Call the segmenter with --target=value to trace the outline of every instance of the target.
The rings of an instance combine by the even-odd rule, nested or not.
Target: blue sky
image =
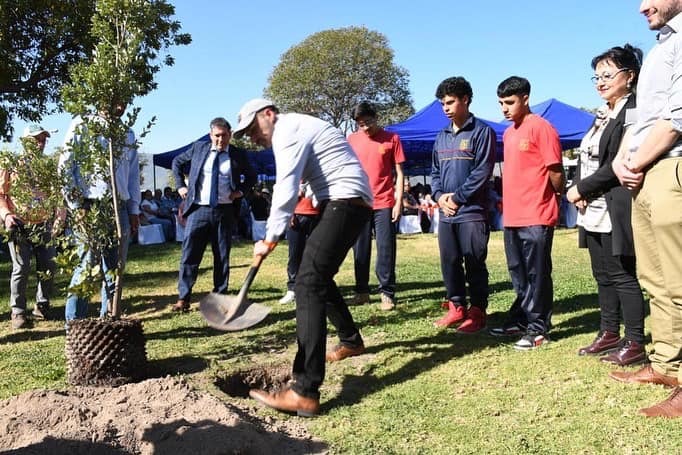
[[[639,13],[639,2],[634,0],[566,1],[530,0],[483,0],[479,2],[406,1],[378,2],[347,0],[336,2],[304,0],[287,2],[270,0],[248,2],[196,0],[175,0],[176,16],[193,39],[192,45],[173,49],[176,65],[162,69],[158,76],[159,89],[135,103],[143,109],[136,130],[141,129],[152,116],[157,116],[157,123],[143,140],[141,153],[161,153],[181,146],[208,132],[208,123],[213,117],[224,116],[235,126],[238,108],[250,98],[261,96],[269,75],[284,52],[317,31],[359,25],[384,34],[395,53],[395,63],[407,69],[415,109],[419,110],[433,100],[436,85],[447,76],[463,76],[472,84],[474,95],[471,110],[481,118],[501,120],[495,93],[498,83],[512,74],[527,77],[532,83],[531,105],[552,97],[575,106],[593,108],[601,103],[590,81],[592,57],[613,46],[628,42],[647,51],[654,45],[655,36]],[[48,150],[61,145],[70,120],[69,114],[47,116],[42,123],[47,129],[58,129],[48,144]],[[26,123],[15,121],[15,138],[21,134]]]

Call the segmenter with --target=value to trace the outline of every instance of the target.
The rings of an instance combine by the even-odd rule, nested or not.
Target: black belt
[[[354,197],[356,198],[338,199],[334,199],[322,201],[319,205],[322,207],[331,202],[344,204],[361,207],[370,209],[373,208],[369,206],[366,201],[360,197]]]
[[[659,160],[670,158],[675,158],[682,157],[682,150],[673,150],[675,151],[670,151],[658,157],[658,161]]]

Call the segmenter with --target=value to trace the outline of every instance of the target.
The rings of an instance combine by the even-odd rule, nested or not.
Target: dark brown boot
[[[190,306],[189,302],[182,299],[179,299],[176,303],[171,306],[171,310],[175,312],[187,312],[190,310]]]
[[[627,340],[619,350],[614,351],[600,359],[603,362],[615,364],[620,366],[624,366],[636,364],[646,361],[647,357],[644,346],[636,342],[629,340]]]
[[[620,347],[621,339],[617,333],[606,331],[601,331],[594,340],[591,345],[579,349],[578,353],[580,356],[589,355],[598,355],[607,353],[616,350]]]

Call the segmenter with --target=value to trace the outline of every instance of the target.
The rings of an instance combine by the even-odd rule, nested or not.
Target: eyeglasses
[[[595,75],[591,77],[591,81],[595,84],[599,82],[600,80],[604,82],[609,82],[613,80],[620,72],[627,71],[627,68],[622,68],[612,74],[608,73],[604,73],[600,75]]]

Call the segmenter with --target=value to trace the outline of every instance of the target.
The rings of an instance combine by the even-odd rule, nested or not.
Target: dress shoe
[[[676,387],[670,396],[665,400],[651,407],[640,409],[639,413],[649,417],[660,417],[673,418],[682,417],[682,387]]]
[[[356,293],[353,297],[350,302],[350,305],[357,306],[362,305],[369,304],[370,300],[370,298],[369,293]]]
[[[598,355],[608,353],[618,349],[620,347],[621,339],[617,333],[606,331],[600,331],[592,343],[588,346],[579,349],[578,355],[582,356],[589,355]]]
[[[342,344],[337,344],[331,351],[326,354],[326,360],[329,362],[336,362],[352,356],[357,356],[363,354],[365,351],[365,347],[363,343],[358,346],[350,346]]]
[[[678,387],[679,385],[677,378],[659,373],[654,370],[650,364],[648,364],[635,372],[623,371],[611,371],[609,374],[610,377],[620,382],[629,383],[652,384],[663,385],[667,387]]]
[[[176,303],[172,305],[171,309],[175,312],[188,312],[190,308],[190,306],[189,302],[182,299],[179,299]]]
[[[274,393],[269,393],[263,390],[255,389],[251,389],[249,392],[250,397],[269,407],[277,410],[291,413],[295,413],[299,416],[306,417],[312,417],[319,413],[319,399],[314,399],[300,395],[290,388],[285,389]]]
[[[464,306],[460,305],[455,305],[452,301],[446,302],[448,307],[448,311],[445,316],[433,323],[435,327],[439,327],[446,328],[461,322],[466,319],[466,310]]]
[[[646,361],[647,357],[644,346],[636,342],[627,339],[619,350],[614,351],[600,359],[603,362],[610,363],[622,366],[632,365]]]

